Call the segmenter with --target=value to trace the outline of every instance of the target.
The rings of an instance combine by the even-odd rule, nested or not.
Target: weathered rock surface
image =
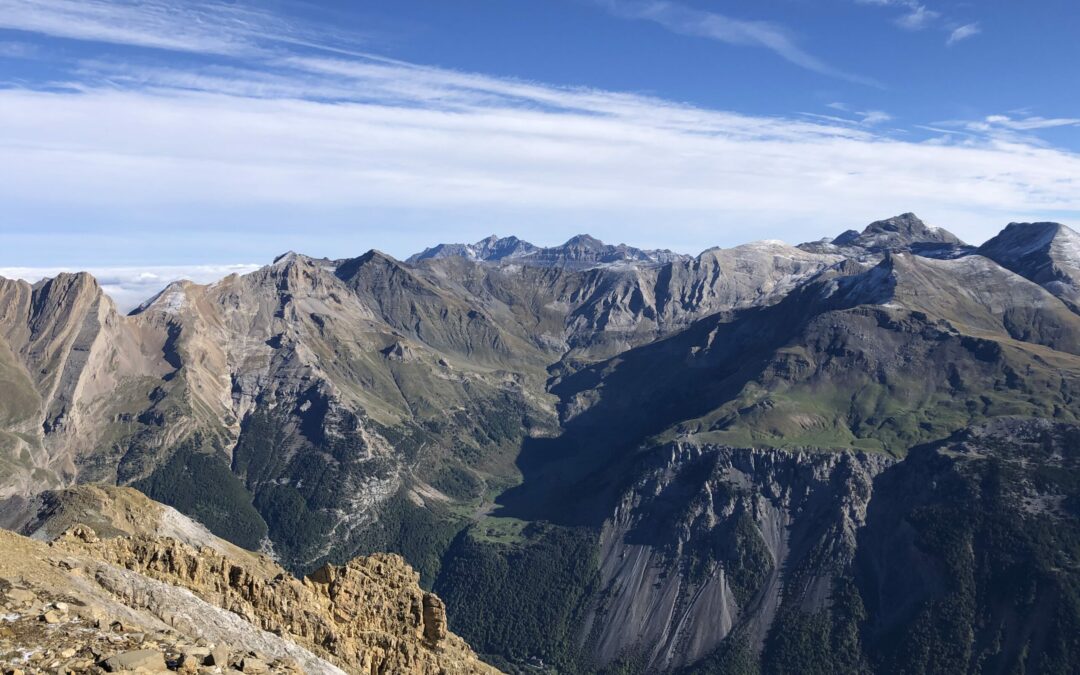
[[[477,659],[465,643],[447,630],[444,606],[436,597],[419,589],[419,576],[399,556],[387,555],[356,559],[343,567],[325,566],[306,580],[298,580],[268,559],[215,539],[194,522],[187,527],[175,525],[184,518],[128,489],[77,488],[54,500],[77,504],[74,508],[48,511],[32,521],[39,536],[52,538],[51,516],[64,525],[76,511],[91,516],[98,529],[74,523],[47,544],[0,531],[0,583],[12,613],[0,627],[0,662],[41,667],[59,659],[61,668],[100,668],[110,672],[169,669],[196,672],[205,667],[237,666],[244,672],[326,672],[446,674],[495,673]],[[170,527],[187,541],[157,534]],[[88,503],[109,507],[96,512]]]
[[[1080,311],[1080,235],[1068,227],[1057,223],[1042,222],[1038,223],[1011,223],[998,235],[979,247],[978,253],[993,260],[1000,265],[1042,286],[1055,295],[1066,301],[1076,311]]]
[[[782,604],[810,613],[827,609],[836,575],[850,566],[856,552],[856,534],[864,524],[874,478],[893,462],[886,457],[872,454],[780,452],[675,444],[656,449],[637,471],[637,483],[625,493],[601,534],[601,597],[584,629],[598,663],[605,666],[619,660],[634,662],[648,671],[676,669],[702,660],[734,633],[760,652]],[[797,580],[790,572],[802,570]]]

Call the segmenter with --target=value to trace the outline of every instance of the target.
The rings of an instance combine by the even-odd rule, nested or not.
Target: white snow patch
[[[1067,263],[1076,270],[1080,270],[1080,234],[1064,226],[1059,229],[1057,236],[1052,240],[1051,245],[1052,256],[1060,262]]]

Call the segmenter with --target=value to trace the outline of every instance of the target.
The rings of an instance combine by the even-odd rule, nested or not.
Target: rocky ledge
[[[301,581],[264,556],[246,552],[203,535],[181,539],[144,532],[123,533],[98,521],[95,527],[74,523],[48,543],[0,530],[0,672],[12,673],[184,672],[189,673],[340,673],[440,675],[468,675],[498,672],[480,661],[464,641],[448,631],[443,602],[419,587],[419,575],[398,555],[378,555],[356,559],[343,566],[327,565]]]

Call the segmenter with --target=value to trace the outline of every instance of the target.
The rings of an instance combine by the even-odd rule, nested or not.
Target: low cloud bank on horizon
[[[129,312],[158,293],[172,281],[188,280],[198,283],[212,283],[232,274],[244,274],[258,269],[260,265],[248,264],[222,265],[161,266],[151,267],[109,267],[85,269],[66,268],[0,267],[0,277],[24,280],[33,283],[42,279],[56,277],[59,273],[84,271],[93,275],[107,295],[111,296],[121,314]]]

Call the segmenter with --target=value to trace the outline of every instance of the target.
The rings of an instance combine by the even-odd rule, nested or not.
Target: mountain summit
[[[1080,234],[1061,224],[1048,222],[1033,223],[1011,223],[998,235],[979,247],[978,253],[993,260],[1004,267],[1041,285],[1076,308],[1080,306]]]
[[[907,213],[891,218],[874,222],[867,226],[860,235],[848,243],[870,249],[890,249],[920,243],[947,244],[962,244],[961,239],[941,228],[928,226],[913,213]],[[841,245],[838,240],[833,242]]]
[[[539,249],[533,244],[523,241],[514,236],[502,238],[492,235],[473,244],[439,244],[409,257],[406,262],[414,263],[422,260],[437,259],[449,257],[460,257],[476,261],[484,261],[493,262],[525,256]]]
[[[929,226],[911,212],[871,223],[862,232],[847,230],[831,240],[827,239],[800,245],[804,249],[819,252],[843,252],[848,255],[857,255],[861,252],[879,254],[888,251],[913,251],[928,257],[956,257],[966,254],[974,250],[957,237],[943,228]]]
[[[515,263],[543,267],[555,267],[583,269],[627,263],[638,264],[661,264],[678,260],[686,260],[691,257],[666,250],[644,250],[622,244],[609,245],[587,234],[578,234],[560,246],[539,247],[514,237],[499,238],[494,235],[473,244],[441,244],[409,257],[406,262],[413,262],[450,257],[460,257],[476,261],[499,263]]]

